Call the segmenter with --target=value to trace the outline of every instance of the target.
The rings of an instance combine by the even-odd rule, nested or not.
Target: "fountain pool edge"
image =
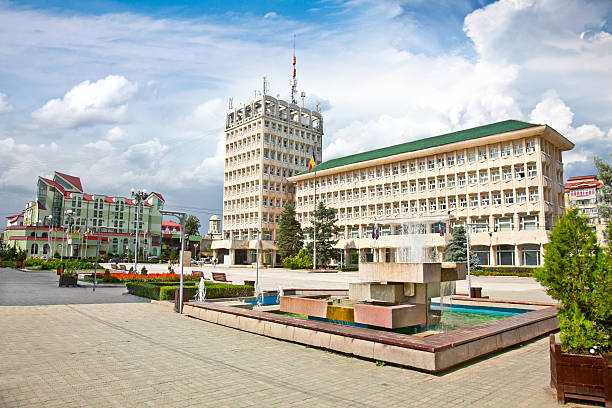
[[[421,338],[389,332],[344,326],[263,312],[249,310],[203,302],[189,302],[184,305],[184,314],[194,318],[273,338],[332,350],[361,357],[415,368],[432,372],[439,372],[473,359],[538,337],[558,329],[557,308],[551,307],[465,328]]]

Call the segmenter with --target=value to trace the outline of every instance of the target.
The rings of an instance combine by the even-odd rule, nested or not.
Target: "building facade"
[[[599,195],[602,182],[598,180],[597,175],[587,175],[585,176],[569,177],[565,185],[565,204],[567,208],[574,207],[578,208],[578,212],[588,218],[590,224],[596,232],[599,242],[603,242],[606,225],[605,220],[600,217],[598,210]]]
[[[159,256],[161,245],[161,225],[164,200],[161,194],[153,192],[148,195],[138,208],[134,200],[123,197],[113,197],[102,194],[89,194],[84,192],[80,178],[55,171],[53,179],[38,177],[36,200],[28,203],[23,213],[23,225],[8,225],[3,234],[5,244],[26,250],[29,256],[49,256],[57,252],[66,257],[95,256],[97,244],[97,234],[100,230],[100,254],[111,253],[121,255],[129,253],[134,254],[135,249],[137,222],[139,243],[143,256]]]
[[[261,232],[262,262],[275,264],[277,258],[275,241],[277,236],[279,216],[285,202],[295,200],[295,190],[288,178],[307,169],[312,155],[320,164],[323,130],[323,121],[320,113],[267,95],[263,95],[237,108],[232,109],[226,114],[225,138],[226,142],[224,176],[223,207],[223,238],[212,242],[214,256],[224,262],[234,264],[255,263],[256,246]]]
[[[440,257],[448,238],[447,232],[458,224],[467,224],[473,251],[483,265],[500,265],[529,266],[541,264],[543,247],[548,241],[548,233],[564,210],[562,152],[574,148],[571,142],[548,126],[510,120],[322,162],[310,172],[304,172],[288,178],[296,187],[296,213],[303,228],[309,226],[316,203],[320,202],[337,210],[338,224],[342,229],[336,248],[343,250],[345,262],[352,260],[398,261],[401,253],[415,245],[414,234],[422,235],[417,241],[425,244],[428,254]],[[375,227],[381,237],[373,240],[372,232]]]

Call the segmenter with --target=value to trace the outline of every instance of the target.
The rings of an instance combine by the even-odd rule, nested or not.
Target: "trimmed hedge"
[[[152,282],[148,283],[142,282],[130,282],[125,284],[129,293],[134,295],[148,298],[156,300],[174,300],[175,287],[180,285],[178,282],[170,285],[166,282]],[[224,298],[254,296],[254,288],[247,285],[235,285],[219,283],[206,282],[206,297],[210,299],[217,298]],[[198,288],[192,281],[188,283],[184,282],[184,287],[189,289],[189,298],[194,298]]]
[[[340,268],[341,271],[345,272],[349,272],[358,271],[358,265],[348,265]]]
[[[496,267],[482,266],[477,270],[471,271],[471,274],[477,276],[512,276],[533,277],[536,270],[541,268],[536,267],[502,267],[498,266]]]
[[[80,261],[76,260],[59,260],[61,259],[46,260],[34,257],[36,258],[28,258],[25,262],[25,266],[39,266],[41,270],[55,270],[64,263],[66,270],[92,270],[96,267],[93,263]]]
[[[4,261],[0,261],[0,267],[11,268],[16,268],[17,264],[16,261],[8,260],[2,260]]]

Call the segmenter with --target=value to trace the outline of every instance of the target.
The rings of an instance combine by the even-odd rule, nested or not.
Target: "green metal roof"
[[[202,237],[200,236],[190,235],[189,237],[189,241],[195,242],[199,242],[202,241]]]
[[[313,168],[310,173],[351,164],[380,158],[408,152],[416,151],[448,144],[475,139],[507,132],[515,131],[541,125],[514,120],[504,121],[445,134],[400,144],[342,157],[330,160],[319,164]],[[297,175],[305,174],[309,172],[305,171]]]

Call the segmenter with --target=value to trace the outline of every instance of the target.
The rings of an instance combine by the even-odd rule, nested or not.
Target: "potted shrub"
[[[550,339],[551,379],[551,386],[556,389],[558,402],[564,402],[566,397],[577,398],[606,402],[606,406],[612,406],[612,368],[608,365],[612,360],[609,355],[612,350],[612,255],[609,247],[602,247],[598,244],[596,234],[589,225],[586,217],[578,215],[577,209],[570,209],[558,221],[550,237],[550,242],[546,248],[543,268],[535,270],[535,278],[545,287],[548,294],[560,302],[558,313],[560,333],[560,344],[552,334]]]
[[[71,286],[76,287],[78,283],[78,274],[74,270],[72,271],[65,271],[60,275],[59,286],[67,286],[65,287]]]

